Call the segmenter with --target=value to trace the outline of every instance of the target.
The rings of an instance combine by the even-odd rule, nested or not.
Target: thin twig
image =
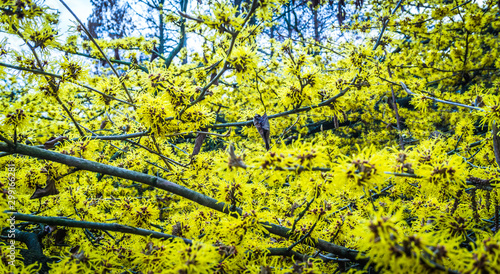
[[[376,49],[379,45],[385,30],[388,24],[389,20],[388,18],[387,20],[385,20],[383,24],[382,29],[376,42],[376,43],[373,48],[373,51],[377,50]],[[404,0],[400,0],[397,4],[397,5],[393,10],[391,13],[391,15],[394,15],[397,10],[400,6],[403,1]]]
[[[292,227],[291,231],[293,232],[295,231],[295,227],[297,223],[301,220],[309,208],[312,203],[314,202],[315,198],[316,197],[313,197],[310,202],[308,202],[305,208],[302,212],[300,212],[296,219],[295,219],[293,224]]]
[[[241,31],[241,30],[233,33],[229,48],[226,53],[225,60],[221,70],[206,86],[202,88],[202,90],[197,98],[185,107],[179,112],[178,117],[181,117],[184,112],[188,109],[202,100],[203,100],[205,95],[208,90],[224,73],[228,69],[229,61],[231,54],[237,39],[238,35]],[[257,8],[259,1],[257,0],[253,0],[252,5],[249,12],[246,16],[242,25],[242,30],[246,24]]]
[[[156,140],[156,137],[155,139],[154,134],[151,134],[150,136],[156,148],[158,153],[157,155],[163,155],[158,143]],[[165,164],[169,169],[173,171],[172,167],[171,166],[167,160],[166,157],[161,157]]]
[[[141,143],[134,142],[130,140],[126,139],[123,140],[130,143],[133,145],[137,146],[146,150],[149,152],[154,154],[170,162],[183,167],[186,167],[187,165],[180,163],[159,153],[147,147],[140,144]]]
[[[392,102],[395,113],[397,125],[397,128],[399,133],[400,149],[403,150],[404,150],[404,142],[401,130],[401,125],[400,118],[397,105],[395,93],[392,85],[391,84]],[[389,77],[392,78],[392,73],[390,69],[390,67],[388,67],[388,69]]]
[[[23,71],[31,72],[37,74],[39,74],[61,79],[62,77],[63,76],[41,70],[26,68],[12,65],[0,62],[0,66]]]
[[[345,89],[341,90],[338,94],[316,105],[312,105],[300,108],[298,108],[271,115],[268,116],[268,119],[272,119],[276,118],[306,111],[316,108],[320,107],[327,106],[334,102],[345,94],[346,94],[350,87],[346,87]],[[254,120],[248,120],[250,121],[237,122],[231,123],[217,124],[206,126],[209,128],[233,127],[237,127],[252,125]]]
[[[424,98],[435,101],[436,102],[452,105],[459,107],[463,107],[471,109],[480,111],[484,111],[484,109],[477,107],[466,105],[459,103],[448,101],[443,100],[435,98],[429,96],[425,96]],[[415,96],[418,95],[412,92],[411,92],[403,82],[400,82],[401,85],[406,92],[411,95]]]
[[[87,139],[96,140],[122,140],[139,137],[146,136],[152,131],[150,130],[146,131],[140,132],[135,133],[119,135],[98,135],[88,136],[84,137]]]
[[[308,237],[309,237],[319,221],[319,217],[318,219],[307,233],[301,237],[298,241],[294,243],[290,246],[289,245],[288,250],[292,250],[295,246],[302,242]]]
[[[56,95],[55,98],[63,108],[75,125],[78,131],[82,137],[86,135],[84,133],[81,129],[79,124],[74,117],[71,112],[65,105],[59,97],[60,96]]]
[[[285,129],[279,137],[278,140],[281,141],[281,140],[287,132],[289,132],[295,125],[300,119],[300,115],[298,115],[296,121],[289,127]]]
[[[93,37],[90,33],[85,26],[76,15],[63,0],[59,0],[66,8],[73,15],[87,35],[92,41],[97,48],[105,59],[108,64],[111,68],[121,84],[125,90],[130,102],[130,103],[134,103],[133,99],[126,86],[124,81],[120,80],[120,77],[118,73],[105,54]]]

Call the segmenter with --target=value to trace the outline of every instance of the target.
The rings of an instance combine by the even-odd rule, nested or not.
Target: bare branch
[[[75,18],[83,29],[87,35],[92,41],[105,59],[108,64],[111,68],[121,84],[125,90],[127,95],[129,98],[130,103],[134,103],[133,99],[126,86],[124,82],[120,80],[120,77],[118,73],[108,58],[104,53],[98,44],[90,33],[85,26],[79,19],[76,15],[63,0],[59,0],[68,10]]]
[[[435,98],[429,96],[425,96],[426,99],[428,99],[432,100],[436,102],[452,105],[460,107],[463,107],[475,110],[484,111],[484,109],[477,107],[466,105],[459,103],[448,101],[443,100]],[[406,92],[411,95],[415,96],[416,94],[410,91],[407,87],[403,82],[400,82],[401,85]]]
[[[232,206],[197,192],[164,179],[139,172],[133,171],[96,162],[30,146],[19,144],[14,148],[10,147],[6,143],[0,142],[0,151],[11,152],[56,162],[81,169],[91,171],[138,182],[171,192],[201,205],[229,215],[239,219],[243,212],[239,207]],[[305,244],[336,255],[342,258],[346,258],[364,264],[368,262],[369,258],[358,258],[359,251],[351,249],[331,243],[321,239],[315,239],[313,243],[306,242]],[[289,238],[291,229],[282,226],[267,222],[262,222],[262,227],[271,233],[285,238]]]
[[[96,222],[80,221],[63,217],[49,217],[26,214],[19,213],[15,212],[5,212],[10,213],[14,216],[16,220],[20,220],[39,223],[43,223],[49,225],[84,228],[111,231],[145,236],[149,236],[153,238],[164,239],[179,239],[183,240],[187,244],[192,244],[191,240],[184,238],[155,231],[143,229],[115,223],[100,223]]]

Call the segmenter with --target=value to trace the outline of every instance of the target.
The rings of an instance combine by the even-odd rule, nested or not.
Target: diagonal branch
[[[31,72],[37,74],[39,74],[61,79],[62,77],[63,76],[59,75],[48,72],[42,70],[26,68],[12,65],[0,62],[0,66],[18,70]]]
[[[75,18],[83,29],[87,35],[92,41],[105,59],[108,64],[111,68],[125,90],[130,102],[130,103],[134,103],[133,99],[126,86],[124,82],[120,80],[120,77],[118,73],[107,57],[102,50],[93,37],[82,22],[79,19],[76,15],[63,0],[59,0],[68,10]]]
[[[179,112],[178,117],[181,117],[184,112],[191,107],[199,102],[203,100],[206,93],[211,86],[216,83],[229,67],[229,60],[233,49],[236,42],[237,38],[241,31],[237,31],[231,34],[232,37],[229,48],[226,53],[226,57],[224,63],[220,72],[203,88],[198,97],[189,104]],[[256,10],[258,6],[259,2],[258,0],[253,0],[252,5],[249,12],[245,17],[244,21],[242,25],[242,30],[246,24],[253,15]]]
[[[379,45],[389,21],[389,19],[387,19],[383,24],[383,26],[378,38],[375,45],[374,46],[373,50],[375,51],[378,46]],[[400,0],[397,4],[393,11],[392,11],[391,15],[394,15],[397,10],[400,6],[403,1],[404,0]]]
[[[57,94],[56,93],[55,97],[58,102],[62,106],[64,110],[73,122],[75,125],[78,131],[81,136],[85,136],[82,130],[73,115],[67,108]],[[21,38],[26,44],[29,47],[37,61],[39,68],[40,71],[44,71],[43,65],[35,50],[35,47],[33,47],[19,30],[16,30],[18,34]],[[53,90],[55,92],[59,90],[59,87],[60,81],[56,86],[55,79],[52,75],[50,80],[47,76],[46,79],[49,85]]]
[[[217,211],[225,213],[234,218],[239,218],[242,214],[242,208],[234,207],[200,193],[161,178],[142,173],[108,165],[55,152],[25,145],[19,144],[14,148],[8,146],[6,143],[0,142],[0,151],[10,152],[29,156],[60,163],[70,166],[76,167],[80,169],[109,175],[146,184],[178,195],[201,205]],[[351,249],[331,243],[321,239],[315,239],[314,243],[305,243],[312,247],[337,255],[338,257],[345,258],[365,264],[368,263],[368,258],[358,258],[359,251]],[[267,222],[261,222],[262,227],[271,233],[286,238],[290,238],[291,229],[282,226]]]
[[[168,56],[165,60],[165,64],[166,68],[168,68],[172,62],[174,58],[186,44],[186,29],[185,25],[186,19],[182,17],[180,24],[180,36],[179,41],[176,47],[170,52]],[[188,0],[181,0],[180,5],[181,3],[181,11],[185,13],[187,8],[188,2]]]

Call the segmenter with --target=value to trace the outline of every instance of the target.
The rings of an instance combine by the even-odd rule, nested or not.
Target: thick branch
[[[84,228],[119,232],[139,235],[146,236],[151,236],[152,238],[167,239],[181,239],[187,244],[192,244],[191,240],[180,237],[159,232],[150,230],[143,229],[115,223],[100,223],[96,222],[80,221],[63,217],[53,217],[39,216],[27,214],[17,213],[12,213],[16,220],[21,220],[31,222],[41,223],[49,225]],[[39,246],[40,252],[41,250],[41,246]],[[31,248],[28,246],[29,250]],[[17,232],[16,235],[17,238]]]
[[[229,215],[236,218],[242,215],[242,209],[229,205],[197,192],[164,179],[139,172],[133,171],[96,162],[63,154],[30,146],[19,144],[15,147],[9,147],[6,143],[0,142],[0,151],[11,152],[60,163],[70,166],[76,167],[80,169],[109,175],[138,182],[171,192],[201,205]],[[351,249],[336,245],[321,239],[316,239],[315,243],[307,244],[323,251],[332,253],[340,257],[363,263],[367,263],[369,259],[357,259],[359,252]],[[291,229],[275,224],[265,222],[261,225],[271,233],[286,238],[290,236]]]

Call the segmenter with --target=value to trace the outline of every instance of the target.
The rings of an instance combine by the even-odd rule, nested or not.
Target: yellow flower
[[[234,68],[236,76],[237,76],[238,80],[243,79],[256,78],[254,70],[256,69],[258,61],[257,53],[249,47],[243,46],[238,46],[231,52],[231,56],[228,60]]]
[[[69,60],[67,57],[63,57],[63,61],[59,62],[61,68],[64,71],[62,75],[62,81],[70,80],[71,81],[76,81],[80,79],[85,72],[80,62],[76,61]]]
[[[481,125],[487,125],[490,129],[495,121],[498,123],[500,122],[500,96],[496,95],[486,95],[483,100],[486,105],[485,108],[484,106],[485,111],[476,113],[481,117]]]
[[[352,195],[358,195],[364,191],[372,190],[377,191],[377,187],[381,187],[388,175],[383,172],[390,170],[390,164],[384,151],[377,152],[374,146],[362,148],[362,150],[358,147],[359,153],[348,157],[344,156],[342,161],[336,169],[334,180],[339,188],[344,189],[349,189]]]
[[[18,131],[16,132],[21,132],[25,130],[28,125],[29,121],[30,115],[22,109],[21,108],[18,108],[14,109],[8,109],[3,113],[4,117],[0,120],[3,127],[9,128],[5,130],[11,130],[14,128]]]

